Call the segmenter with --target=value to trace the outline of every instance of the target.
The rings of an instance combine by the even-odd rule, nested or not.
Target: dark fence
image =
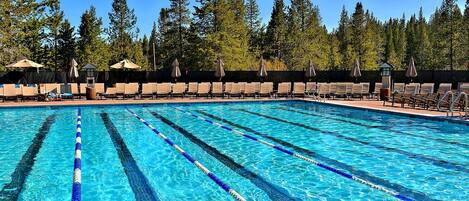
[[[170,77],[170,71],[159,71],[155,72],[151,71],[146,72],[142,71],[111,71],[107,72],[97,72],[97,82],[102,82],[110,84],[118,82],[138,82],[142,83],[149,82],[174,82],[175,80]],[[223,81],[228,82],[253,82],[258,81],[281,82],[295,82],[308,81],[304,76],[304,72],[300,71],[274,71],[268,72],[268,77],[261,79],[257,77],[255,71],[227,71]],[[0,74],[0,83],[62,83],[68,81],[67,74],[62,72],[57,73],[51,72],[4,72]],[[363,71],[362,76],[356,80],[349,76],[350,71],[318,71],[316,77],[309,79],[309,81],[325,82],[351,82],[355,81],[372,83],[381,81],[381,77],[379,71]],[[447,82],[457,86],[457,82],[469,82],[469,71],[418,71],[419,76],[412,81],[421,83],[428,82],[439,84]],[[193,71],[189,72],[183,72],[183,76],[176,80],[180,82],[206,82],[219,81],[214,76],[214,72],[208,71]],[[392,75],[393,82],[410,82],[410,79],[405,77],[405,71],[394,71]],[[86,72],[80,72],[80,77],[77,81],[82,82],[86,82]]]

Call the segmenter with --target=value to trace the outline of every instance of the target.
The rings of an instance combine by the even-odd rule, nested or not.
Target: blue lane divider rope
[[[183,110],[179,108],[173,107],[175,109],[181,112],[211,124],[229,131],[235,134],[240,135],[246,138],[260,143],[267,146],[275,149],[284,153],[300,159],[313,164],[317,166],[337,174],[346,178],[354,180],[373,188],[381,191],[391,195],[396,198],[407,201],[413,200],[405,196],[381,186],[373,183],[351,174],[342,171],[326,165],[314,160],[310,158],[294,152],[286,149],[282,147],[263,140],[250,135],[246,134],[241,131],[234,129],[216,122],[210,120],[190,112]]]
[[[79,108],[77,112],[76,132],[75,149],[74,169],[73,180],[72,197],[71,201],[80,201],[81,199],[81,109]]]
[[[179,146],[173,142],[162,133],[143,119],[143,118],[139,117],[136,113],[131,110],[127,108],[127,111],[133,115],[140,121],[149,128],[158,136],[164,140],[167,144],[171,146],[175,149],[189,161],[199,169],[202,171],[220,187],[227,192],[238,201],[246,201],[244,197],[243,197],[236,191],[229,186],[220,179],[213,173],[203,165],[192,157]]]

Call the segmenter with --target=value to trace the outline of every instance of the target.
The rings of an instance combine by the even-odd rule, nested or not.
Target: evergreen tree
[[[348,69],[352,66],[354,61],[353,60],[354,56],[353,55],[353,51],[351,43],[351,36],[350,19],[344,5],[342,10],[338,29],[336,35],[337,35],[337,39],[339,43],[340,62],[339,66],[342,67],[339,69]]]
[[[327,69],[330,70],[338,70],[340,69],[341,61],[340,42],[337,37],[338,34],[334,32],[328,35],[329,49],[327,57],[328,58]]]
[[[169,18],[170,18],[169,14],[169,10],[163,7],[160,11],[158,21],[159,32],[160,31],[158,42],[159,40],[158,50],[156,50],[158,56],[156,57],[160,58],[160,62],[156,62],[158,63],[164,67],[169,67],[172,61],[171,61],[169,49],[171,46],[169,36]]]
[[[261,37],[262,31],[262,25],[260,15],[260,13],[256,0],[247,0],[245,7],[246,9],[246,17],[245,21],[247,22],[248,29],[248,33],[250,38],[249,40],[250,48],[251,52],[255,52],[258,51],[261,45],[262,41]]]
[[[44,63],[53,65],[53,66],[56,72],[60,68],[59,63],[59,54],[60,54],[58,45],[59,39],[59,29],[62,23],[64,15],[60,8],[60,4],[59,0],[48,0],[44,3],[46,4],[47,13],[46,17],[47,21],[48,37],[48,41],[50,41],[52,45],[52,51],[50,55],[50,58],[45,62]]]
[[[156,58],[157,52],[157,48],[159,48],[159,42],[158,37],[157,26],[155,22],[153,25],[153,26],[149,40],[149,49],[148,60],[150,61],[149,64],[152,68],[152,70],[156,70],[154,69],[158,65],[159,59],[158,62]]]
[[[66,20],[62,22],[60,28],[59,26],[58,35],[58,48],[57,48],[60,53],[58,56],[58,63],[62,70],[66,72],[68,72],[72,60],[76,55],[76,43],[74,33],[74,27],[70,25],[70,21]]]
[[[365,22],[365,16],[362,4],[361,2],[358,2],[355,7],[355,11],[352,16],[351,23],[351,36],[352,40],[351,42],[354,53],[358,59],[360,63],[361,66],[363,66],[363,58],[365,50],[364,46],[365,40],[365,31],[366,27]]]
[[[109,47],[101,37],[103,32],[102,25],[102,19],[96,17],[96,9],[92,6],[81,15],[81,21],[78,32],[80,36],[78,40],[77,49],[78,58],[77,63],[84,65],[88,63],[93,64],[97,66],[97,70],[108,70],[109,68],[110,60],[109,62],[111,56],[109,51]]]
[[[267,27],[265,41],[265,49],[264,51],[267,57],[274,57],[280,59],[280,60],[284,59],[286,40],[287,28],[286,21],[285,6],[283,0],[275,0],[275,1],[272,13],[271,18]]]
[[[135,30],[136,20],[137,20],[133,9],[129,9],[127,4],[127,0],[113,0],[112,6],[112,10],[109,14],[110,26],[108,30],[109,37],[114,54],[112,61],[115,62],[128,58],[132,56],[132,51],[133,43],[132,39],[136,34]]]
[[[172,61],[175,58],[179,58],[180,63],[184,63],[184,50],[188,45],[187,37],[188,33],[189,26],[191,21],[190,17],[190,13],[188,8],[189,4],[189,0],[170,0],[170,7],[168,11],[169,16],[167,24],[168,27],[165,36],[165,38],[169,47],[168,51],[170,51],[169,57]]]
[[[141,47],[143,52],[142,52],[144,57],[146,61],[146,63],[150,64],[151,63],[149,57],[150,59],[150,45],[148,37],[145,34],[142,40]]]
[[[466,36],[465,37],[463,40],[463,47],[467,47],[465,49],[465,55],[462,57],[466,60],[465,62],[466,68],[469,69],[469,0],[466,0],[464,15],[463,24],[463,32],[462,36]]]
[[[417,63],[416,65],[421,69],[426,69],[430,68],[430,65],[431,47],[429,39],[428,30],[428,26],[426,21],[424,17],[422,7],[419,12],[419,17],[416,30],[417,34],[416,46],[415,59]]]

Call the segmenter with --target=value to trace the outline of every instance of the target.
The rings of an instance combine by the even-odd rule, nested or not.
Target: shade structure
[[[315,68],[313,63],[310,59],[309,64],[307,70],[305,73],[305,77],[308,78],[315,77],[316,75]]]
[[[141,68],[140,66],[134,63],[127,59],[125,59],[111,66],[110,67],[110,68],[119,69],[137,69]]]
[[[92,64],[87,64],[81,69],[85,70],[92,69],[96,69],[96,65]]]
[[[353,68],[352,69],[351,74],[350,72],[350,76],[356,78],[361,77],[360,63],[359,63],[358,59],[357,59]]]
[[[70,61],[70,70],[69,74],[70,78],[77,78],[79,77],[78,68],[77,69],[78,65],[78,64],[75,59],[72,59],[71,63]]]
[[[44,65],[36,63],[30,60],[26,59],[23,59],[11,64],[10,64],[5,67],[10,68],[40,68],[44,67]]]
[[[181,72],[179,67],[179,63],[177,59],[175,59],[172,64],[172,68],[171,75],[172,78],[177,78],[181,77]]]
[[[417,71],[415,66],[414,59],[415,58],[411,57],[405,76],[409,78],[414,78],[418,76]]]
[[[267,72],[266,70],[265,63],[264,59],[261,58],[259,65],[259,68],[257,74],[258,77],[267,77]]]
[[[215,77],[220,78],[220,80],[225,76],[224,65],[224,64],[221,58],[217,59],[217,63],[215,71]]]

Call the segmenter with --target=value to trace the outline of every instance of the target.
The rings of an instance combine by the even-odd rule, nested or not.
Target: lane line
[[[75,144],[75,149],[74,168],[73,181],[72,192],[72,196],[71,200],[74,201],[80,201],[81,199],[81,110],[82,109],[78,108],[77,113],[76,133]]]
[[[384,187],[365,180],[359,177],[342,171],[326,165],[300,154],[286,149],[281,146],[277,145],[271,143],[247,134],[243,133],[243,132],[221,124],[210,120],[190,112],[171,106],[173,108],[183,113],[211,124],[224,129],[238,135],[240,135],[250,140],[255,141],[284,153],[303,160],[307,162],[315,165],[329,171],[346,178],[357,181],[368,186],[386,193],[391,195],[396,198],[403,200],[413,200],[409,198],[392,190],[390,190]]]
[[[215,158],[236,173],[241,176],[247,179],[256,186],[262,190],[268,195],[271,200],[300,200],[295,198],[288,194],[288,191],[267,181],[262,177],[251,171],[247,169],[243,166],[237,163],[233,159],[217,150],[217,149],[209,145],[202,140],[198,138],[192,133],[177,125],[173,122],[159,114],[155,112],[151,111],[150,112],[153,116],[160,120],[164,123],[170,126],[181,134],[193,143],[197,145],[207,153]]]
[[[126,144],[122,137],[113,123],[109,117],[108,113],[102,112],[100,115],[102,119],[112,141],[118,154],[121,163],[130,185],[137,201],[153,201],[160,200],[157,196],[146,177],[143,173],[138,166]]]
[[[298,113],[301,114],[310,116],[323,117],[337,121],[343,122],[360,126],[363,126],[369,128],[374,128],[386,131],[390,131],[395,133],[398,134],[411,136],[426,139],[448,144],[462,147],[463,148],[469,148],[469,145],[462,143],[454,141],[450,141],[445,139],[440,138],[436,138],[410,133],[392,129],[388,126],[372,126],[362,123],[352,121],[338,118],[331,117],[328,115],[313,114],[313,113],[295,110],[286,108],[279,107],[277,108],[271,108],[275,110],[280,110]],[[295,108],[297,107],[293,106],[291,106]]]
[[[331,164],[342,169],[346,170],[351,173],[372,182],[394,190],[402,194],[415,199],[416,200],[438,200],[429,197],[424,193],[410,189],[399,184],[391,182],[387,180],[373,175],[365,171],[363,171],[345,163],[332,159],[317,153],[311,150],[303,148],[288,142],[255,130],[220,117],[213,115],[201,110],[196,110],[196,112],[206,116],[212,119],[225,123],[229,125],[246,131],[265,138],[270,140],[281,145],[289,148],[301,153],[317,159],[326,163],[327,164]]]
[[[31,171],[35,163],[37,154],[38,154],[42,146],[44,140],[49,132],[52,125],[56,119],[56,114],[51,114],[53,115],[48,116],[33,139],[31,144],[20,160],[11,176],[12,181],[4,186],[0,192],[0,200],[18,200],[19,195],[22,191],[27,177]]]
[[[417,154],[399,149],[385,146],[364,141],[351,137],[345,136],[339,133],[331,131],[327,131],[323,130],[303,124],[286,120],[279,118],[263,114],[242,109],[239,110],[239,111],[277,121],[304,128],[309,130],[318,132],[322,134],[328,135],[343,139],[363,145],[374,147],[378,149],[401,154],[406,156],[420,161],[426,163],[430,163],[436,166],[438,166],[449,170],[453,170],[462,172],[469,173],[469,169],[466,168],[462,165],[456,163],[434,158],[421,154]]]
[[[179,146],[173,142],[167,137],[162,133],[139,116],[134,112],[131,110],[127,108],[127,111],[137,118],[142,123],[153,131],[157,136],[161,138],[169,145],[175,149],[182,155],[190,162],[203,172],[213,181],[221,188],[231,195],[234,198],[239,201],[246,201],[244,197],[240,195],[240,194],[225,183],[220,179],[213,173],[203,165],[192,157]]]

